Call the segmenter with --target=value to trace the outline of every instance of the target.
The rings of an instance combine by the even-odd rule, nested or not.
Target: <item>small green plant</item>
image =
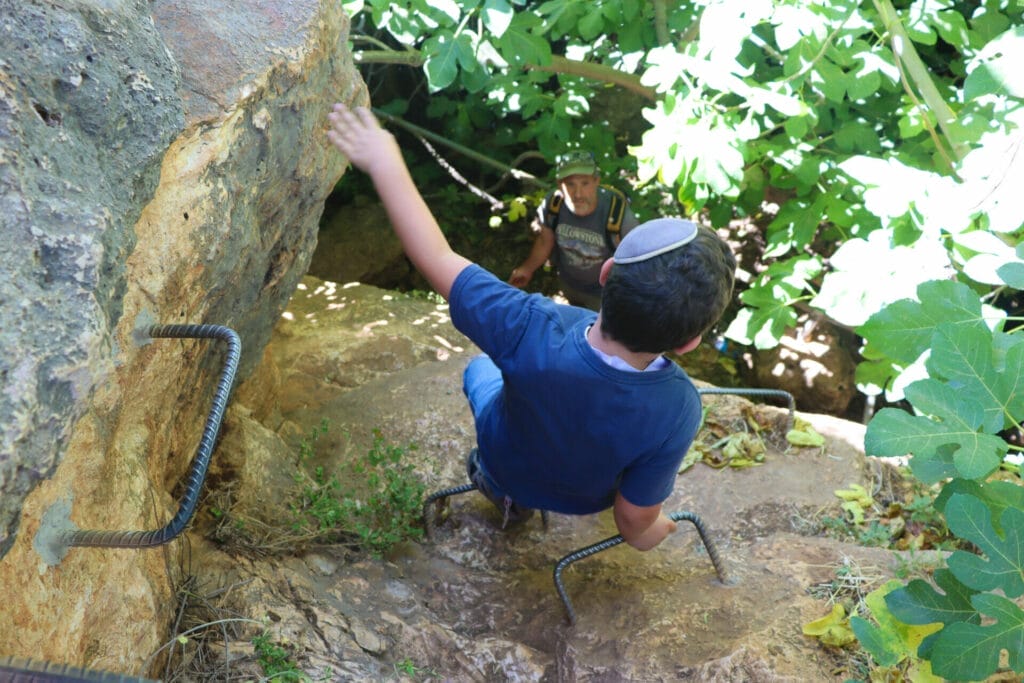
[[[824,515],[818,520],[822,530],[828,535],[841,540],[850,541],[869,547],[890,547],[892,540],[890,527],[876,519],[859,523],[844,516],[832,516]]]
[[[303,464],[309,461],[315,454],[315,447],[320,438],[328,432],[329,426],[329,421],[325,418],[321,420],[320,424],[312,428],[308,436],[300,440],[298,456],[299,464]]]
[[[904,580],[916,577],[926,578],[931,576],[935,570],[941,567],[944,563],[942,556],[935,553],[924,555],[918,553],[915,549],[911,548],[905,555],[895,555],[894,575],[898,578]]]
[[[339,526],[345,517],[343,494],[341,484],[336,474],[328,477],[323,466],[316,466],[314,470],[311,480],[306,482],[303,487],[301,506],[292,506],[298,514],[294,526],[297,530],[302,528],[304,524],[303,517],[312,518],[317,522],[316,527],[318,531],[329,531]]]
[[[277,681],[298,681],[302,683],[311,683],[312,679],[300,669],[292,659],[292,652],[286,647],[273,641],[266,632],[253,638],[252,643],[259,663],[268,680]]]
[[[877,500],[862,486],[852,483],[849,488],[835,491],[835,495],[843,501],[841,505],[842,512],[839,516],[822,515],[818,520],[821,531],[830,536],[870,547],[879,547],[899,550],[954,549],[964,545],[950,534],[940,511],[936,508],[934,494],[914,480],[901,481],[898,490],[885,500]]]
[[[291,506],[294,515],[293,530],[301,535],[325,537],[333,536],[354,538],[358,545],[376,555],[382,555],[403,541],[421,537],[423,533],[420,523],[424,486],[416,476],[414,465],[403,460],[408,451],[415,449],[415,445],[400,446],[387,443],[380,431],[375,429],[373,444],[365,456],[355,462],[344,464],[335,472],[329,472],[319,464],[310,472],[301,466],[295,475],[301,487],[298,498]],[[312,452],[311,446],[300,446],[300,463],[307,463]],[[326,430],[324,426],[313,433],[319,438]]]
[[[292,477],[296,486],[285,502],[290,513],[269,521],[243,516],[231,510],[230,490],[209,504],[210,516],[216,523],[213,537],[236,550],[260,556],[282,552],[297,553],[313,544],[351,544],[379,556],[386,554],[398,543],[422,537],[421,516],[424,486],[406,455],[417,447],[413,444],[402,446],[387,443],[379,430],[373,430],[373,442],[367,453],[360,457],[330,461],[320,444],[329,427],[325,419],[300,440]]]
[[[841,516],[822,515],[819,520],[822,529],[826,534],[842,540],[851,538],[853,535],[850,522]]]
[[[877,520],[870,520],[872,521],[859,530],[857,536],[857,542],[862,545],[870,547],[888,547],[891,542],[891,533],[890,528],[886,525],[881,523]]]
[[[403,674],[409,676],[414,676],[418,673],[419,669],[410,658],[406,658],[394,663],[394,669],[397,674]]]
[[[437,673],[433,670],[418,666],[411,658],[406,657],[394,663],[393,667],[397,676],[406,676],[414,678],[419,676],[430,677],[436,677]]]
[[[353,466],[353,471],[364,478],[366,496],[362,499],[346,500],[346,508],[362,546],[377,554],[382,554],[404,540],[422,537],[423,530],[419,525],[422,509],[424,486],[415,476],[414,467],[401,461],[408,450],[416,450],[414,444],[402,447],[386,443],[379,430],[374,430],[374,442],[364,461]]]

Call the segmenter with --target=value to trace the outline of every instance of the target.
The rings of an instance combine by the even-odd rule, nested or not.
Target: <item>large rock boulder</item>
[[[412,267],[391,227],[386,212],[380,203],[360,198],[324,220],[318,236],[318,247],[313,256],[307,273],[323,280],[342,283],[355,282],[389,288],[408,281]]]
[[[59,465],[74,422],[88,407],[88,399],[97,385],[108,380],[113,368],[112,335],[124,314],[127,259],[137,245],[135,225],[157,187],[163,153],[185,125],[178,66],[141,1],[106,10],[93,3],[28,3],[5,0],[0,5],[0,225],[6,240],[0,255],[0,349],[0,535],[0,558],[11,548],[24,496]]]
[[[751,385],[785,390],[793,395],[797,406],[817,412],[835,415],[844,415],[857,393],[855,374],[857,362],[849,349],[851,335],[823,320],[809,321],[805,319],[802,325],[784,334],[778,345],[770,349],[752,351],[748,365],[740,363],[741,373]]]
[[[346,49],[348,22],[335,0],[262,0],[254,4],[201,0],[27,2],[0,0],[0,228],[8,238],[0,257],[0,563],[0,584],[6,588],[0,611],[0,634],[0,653],[80,664],[113,672],[133,671],[163,643],[172,615],[175,578],[189,571],[182,540],[158,550],[52,549],[53,534],[73,525],[84,529],[159,529],[175,514],[224,355],[212,341],[143,340],[146,328],[157,323],[216,323],[235,328],[242,340],[240,379],[250,373],[311,257],[324,201],[343,171],[343,159],[324,142],[325,115],[332,101],[365,104],[368,96]]]

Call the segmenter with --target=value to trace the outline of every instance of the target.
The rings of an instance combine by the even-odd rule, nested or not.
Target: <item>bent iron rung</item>
[[[570,624],[574,625],[576,621],[575,612],[562,580],[562,572],[569,564],[620,544],[624,541],[622,535],[616,535],[568,554],[558,561],[554,569],[553,576],[556,589],[565,607]],[[724,584],[728,582],[728,577],[715,545],[707,533],[702,521],[696,514],[684,511],[668,514],[669,518],[675,521],[688,521],[693,523],[706,549],[720,581]]]
[[[444,489],[432,494],[425,499],[422,513],[425,535],[429,540],[431,527],[430,520],[429,508],[432,503],[436,503],[439,509],[444,500],[451,496],[477,490],[477,487],[471,483],[461,485]],[[548,530],[548,513],[545,509],[540,511],[543,529]]]
[[[429,509],[432,503],[437,503],[439,509],[448,497],[476,490],[475,484],[469,483],[458,486],[447,488],[433,493],[424,500],[422,513],[425,537],[430,538],[430,530],[431,528],[430,521]]]
[[[556,590],[565,607],[570,624],[574,625],[576,621],[575,612],[562,580],[562,572],[571,563],[620,544],[624,541],[622,535],[616,535],[570,553],[559,560],[554,569],[553,576]],[[687,511],[672,512],[667,516],[674,521],[690,521],[697,531],[720,580],[723,584],[728,583],[728,575],[714,543],[708,534],[699,516]],[[472,483],[469,483],[436,491],[425,499],[423,507],[423,520],[426,537],[430,537],[430,522],[429,507],[435,503],[439,505],[450,496],[466,493],[477,489]],[[547,529],[547,511],[541,511],[545,529]]]

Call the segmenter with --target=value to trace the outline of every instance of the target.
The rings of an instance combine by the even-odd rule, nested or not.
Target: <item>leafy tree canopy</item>
[[[760,347],[772,347],[808,305],[853,328],[888,304],[914,294],[920,282],[956,276],[983,294],[1021,286],[1024,268],[1015,237],[1024,221],[1024,204],[1013,197],[1024,176],[1021,129],[1024,116],[1024,73],[1014,66],[1024,54],[1024,25],[1018,0],[958,2],[951,0],[807,2],[803,0],[719,0],[691,3],[558,0],[531,3],[526,0],[357,0],[345,4],[353,17],[357,59],[364,64],[399,63],[421,68],[430,97],[427,109],[450,139],[471,141],[487,130],[491,153],[507,162],[526,149],[536,149],[549,159],[567,147],[583,146],[605,154],[604,169],[625,170],[637,183],[673,189],[679,213],[698,214],[721,227],[738,218],[755,219],[763,228],[764,258],[748,266],[744,307],[728,329],[728,337]],[[592,105],[607,87],[622,88],[644,104],[642,131],[621,159],[616,156],[617,132]],[[879,358],[862,372],[861,389],[876,393],[908,365]],[[376,103],[388,112],[404,114],[409,96]]]

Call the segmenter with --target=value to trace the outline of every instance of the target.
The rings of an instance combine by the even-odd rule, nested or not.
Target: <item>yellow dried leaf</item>
[[[853,523],[858,524],[863,524],[865,520],[864,511],[872,507],[875,503],[873,498],[860,484],[851,484],[848,489],[842,489],[834,491],[835,495],[844,501],[841,505],[842,509],[850,513]]]
[[[678,472],[680,474],[690,468],[698,462],[704,459],[707,448],[701,444],[693,443],[684,457],[680,465]]]
[[[751,434],[744,432],[730,435],[728,442],[723,449],[723,454],[727,459],[731,461],[735,459],[748,459],[752,460],[756,459],[758,455],[763,455],[765,451],[764,443],[757,437]]]
[[[864,513],[864,509],[854,501],[846,501],[840,507],[851,514],[852,520],[853,523],[858,525],[863,524],[865,520]]]
[[[736,469],[739,469],[757,466],[763,463],[761,462],[747,458],[736,458],[729,460],[729,466]]]
[[[838,623],[842,623],[846,618],[846,611],[842,604],[836,602],[832,608],[831,612],[827,615],[804,625],[802,631],[804,635],[816,637],[821,635],[831,626]]]
[[[875,503],[873,498],[862,485],[856,484],[850,484],[848,489],[835,490],[834,495],[846,501],[850,501],[855,502],[864,508],[872,507]]]
[[[833,606],[831,614],[803,625],[803,634],[817,638],[824,644],[836,647],[843,647],[856,641],[856,637],[849,626],[849,622],[844,607],[838,603]]]
[[[817,433],[809,422],[799,417],[795,417],[794,422],[794,427],[786,435],[787,440],[790,444],[801,447],[824,447],[825,441],[824,437]]]

